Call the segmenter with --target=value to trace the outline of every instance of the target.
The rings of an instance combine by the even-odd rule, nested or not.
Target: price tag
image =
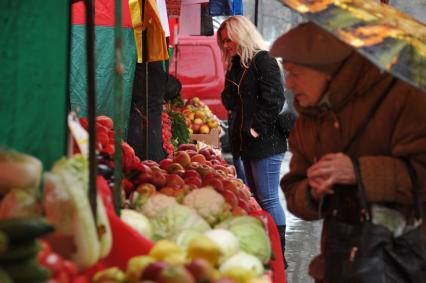
[[[77,116],[75,112],[70,112],[68,116],[68,126],[70,130],[71,134],[80,150],[81,154],[86,157],[88,157],[89,151],[89,136],[87,131],[81,125]]]

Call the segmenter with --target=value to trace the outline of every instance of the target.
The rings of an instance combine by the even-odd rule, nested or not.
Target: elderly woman
[[[227,67],[225,87],[222,93],[222,101],[227,110],[233,113],[234,117],[230,135],[231,150],[234,158],[239,158],[243,160],[245,173],[248,184],[262,208],[271,214],[278,228],[280,234],[282,247],[285,247],[285,214],[278,195],[281,164],[286,150],[286,139],[278,124],[278,116],[284,104],[284,91],[279,67],[277,62],[266,50],[267,46],[253,24],[246,18],[242,16],[233,16],[224,21],[218,31],[218,44],[222,52],[224,62]]]
[[[380,204],[398,210],[407,220],[413,211],[412,187],[407,166],[400,158],[407,158],[413,166],[417,174],[420,189],[426,187],[426,95],[403,82],[395,79],[389,74],[381,72],[368,61],[356,53],[348,46],[312,23],[306,23],[298,26],[282,36],[272,45],[271,54],[283,59],[283,66],[287,73],[286,86],[293,92],[299,117],[289,138],[289,147],[292,154],[289,173],[285,175],[281,182],[281,186],[286,198],[289,211],[305,220],[317,220],[324,217],[321,245],[321,254],[311,262],[309,273],[318,282],[329,282],[325,273],[327,263],[324,256],[329,236],[330,220],[332,214],[347,223],[359,223],[360,208],[357,199],[357,181],[352,158],[358,160],[361,179],[364,185],[368,202]],[[360,133],[356,133],[378,100],[383,100]],[[343,152],[350,143],[349,150]],[[426,216],[426,206],[422,207]]]

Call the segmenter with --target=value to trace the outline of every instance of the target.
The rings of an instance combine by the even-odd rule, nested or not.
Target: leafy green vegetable
[[[270,259],[271,255],[271,244],[268,236],[266,232],[263,228],[255,224],[251,223],[249,224],[241,224],[230,227],[229,226],[229,230],[238,238],[240,245],[241,250],[257,257],[262,262],[266,262]]]
[[[171,140],[173,145],[176,149],[180,144],[184,144],[189,142],[190,140],[190,135],[187,127],[185,118],[183,114],[179,112],[169,111],[167,111],[168,114],[172,123],[172,140]]]
[[[200,232],[204,232],[210,229],[210,227],[208,223],[192,209],[188,207],[181,205],[178,204],[166,207],[158,213],[151,219],[151,223],[154,228],[154,233],[153,238],[155,241],[161,239],[172,239],[178,234],[182,231],[189,229]]]
[[[228,270],[235,268],[245,268],[243,269],[254,271],[257,276],[262,275],[264,269],[262,264],[257,257],[251,255],[244,252],[238,252],[238,253],[231,257],[222,264],[219,269],[222,273],[224,273]]]

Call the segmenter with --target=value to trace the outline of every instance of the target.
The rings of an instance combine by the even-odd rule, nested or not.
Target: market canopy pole
[[[254,15],[254,24],[257,28],[258,24],[258,14],[259,4],[259,0],[255,0]]]
[[[122,78],[124,70],[122,59],[122,48],[123,44],[121,24],[122,24],[122,19],[121,0],[115,0],[115,30],[114,34],[115,40],[115,75],[114,86],[115,90],[114,103],[114,113],[115,137],[115,151],[114,184],[114,205],[117,215],[120,215],[121,207],[121,200],[122,166],[122,158],[121,141],[123,134],[123,82]]]
[[[97,198],[97,189],[96,185],[97,171],[96,148],[96,129],[95,125],[96,115],[96,96],[95,73],[94,43],[94,9],[93,0],[85,0],[86,14],[86,43],[87,65],[88,102],[88,111],[89,137],[89,199],[92,211],[92,213],[96,224]]]

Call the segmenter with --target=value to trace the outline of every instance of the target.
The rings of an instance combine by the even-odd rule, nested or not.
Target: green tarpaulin
[[[114,110],[114,74],[114,27],[95,26],[96,82],[96,115],[106,115],[113,118]],[[71,68],[71,108],[77,112],[82,117],[87,117],[87,69],[85,43],[85,26],[79,25],[72,25],[72,45]],[[129,28],[122,28],[123,42],[123,48],[122,53],[124,69],[123,80],[123,116],[126,125],[127,123],[130,107],[133,80],[136,62],[136,50],[134,40],[133,29]]]
[[[33,155],[41,159],[47,168],[65,152],[66,82],[67,31],[69,2],[65,0],[35,0],[31,1],[13,0],[1,0],[0,6],[0,146],[11,148]]]

